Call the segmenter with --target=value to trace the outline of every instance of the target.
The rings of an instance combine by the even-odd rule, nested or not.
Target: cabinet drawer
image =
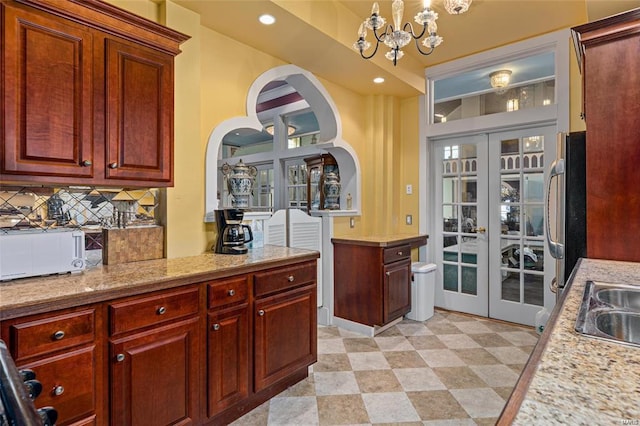
[[[411,257],[411,249],[410,245],[401,245],[399,246],[385,248],[383,252],[383,262],[386,264],[394,262],[403,259]]]
[[[110,322],[110,331],[112,335],[126,332],[149,326],[163,323],[196,314],[198,313],[198,287],[188,289],[174,290],[160,293],[146,297],[142,297],[115,303],[109,304]]]
[[[208,284],[208,307],[209,309],[231,304],[244,302],[247,300],[248,292],[248,281],[246,276],[245,276],[223,280]]]
[[[10,328],[12,342],[11,346],[16,360],[20,360],[32,356],[44,354],[82,344],[93,342],[95,338],[95,309],[89,309],[81,311],[48,317],[41,319],[13,324]]]
[[[262,296],[271,293],[295,287],[315,281],[317,276],[316,267],[316,262],[312,262],[290,267],[276,269],[269,271],[256,273],[254,277],[254,293],[256,297]]]
[[[42,385],[42,391],[35,401],[37,407],[52,406],[57,410],[59,415],[57,424],[68,424],[73,420],[85,419],[95,413],[96,399],[96,372],[94,367],[96,363],[96,347],[92,346],[25,365],[19,367],[34,370],[37,379]]]

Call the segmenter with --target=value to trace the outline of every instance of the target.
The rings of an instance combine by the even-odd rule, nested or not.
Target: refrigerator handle
[[[546,223],[546,237],[550,253],[555,259],[564,259],[564,245],[558,241],[553,241],[551,237],[550,228],[550,201],[549,203],[552,182],[554,178],[557,178],[565,172],[565,166],[564,159],[557,159],[552,162],[550,169],[546,194],[545,199]]]

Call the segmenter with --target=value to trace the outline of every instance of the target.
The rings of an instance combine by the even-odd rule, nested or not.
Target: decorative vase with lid
[[[329,172],[324,175],[322,189],[324,196],[324,209],[336,210],[340,209],[339,199],[341,190],[341,186],[338,175],[333,172]]]
[[[247,165],[241,160],[236,164],[233,167],[226,163],[221,166],[222,173],[226,176],[229,191],[232,196],[232,207],[237,208],[249,208],[250,204],[250,197],[252,193],[253,183],[257,174],[257,170],[255,166]]]

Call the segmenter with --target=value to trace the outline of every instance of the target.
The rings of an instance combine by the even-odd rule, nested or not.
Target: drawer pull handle
[[[116,355],[116,360],[117,362],[121,362],[124,361],[125,357],[125,355],[121,353]]]
[[[56,331],[53,335],[54,340],[60,340],[64,338],[65,336],[65,335],[64,331],[60,330],[58,331]]]
[[[263,316],[265,315],[265,311],[263,310],[259,310],[258,313],[259,316]]]
[[[235,296],[236,293],[235,290],[232,289],[228,291],[228,295],[231,296]]]
[[[402,251],[398,251],[397,254],[398,256],[402,256],[403,254],[403,252]]]
[[[293,277],[295,276],[292,275],[288,276],[288,280],[289,282],[293,282],[295,278]]]
[[[53,393],[56,396],[62,395],[63,394],[65,390],[63,386],[59,385],[54,388]]]
[[[157,313],[158,315],[162,315],[166,313],[166,308],[164,307],[160,307],[159,309],[158,307]]]
[[[212,328],[213,328],[214,331],[216,331],[220,329],[220,325],[217,323],[215,324],[214,324]]]
[[[88,167],[92,165],[92,161],[88,160],[83,160],[85,161],[82,161],[81,165],[84,167]]]
[[[108,166],[110,169],[114,169],[118,168],[118,164],[117,162],[113,162],[108,165]]]

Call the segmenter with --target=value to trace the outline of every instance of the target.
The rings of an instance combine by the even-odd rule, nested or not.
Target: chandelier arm
[[[367,59],[371,59],[377,52],[379,45],[379,41],[377,41],[375,47],[374,51],[369,56],[365,56],[362,49],[359,50],[362,58]]]
[[[417,41],[419,39],[425,34],[427,27],[427,23],[423,24],[423,27],[421,32],[419,35],[415,35],[413,29],[411,22],[406,22],[403,27],[403,31],[410,33],[413,39]]]
[[[418,38],[415,39],[415,44],[417,49],[421,54],[426,56],[432,54],[435,49],[435,47],[429,47],[431,48],[427,51],[424,51],[420,48],[418,40]]]
[[[385,36],[387,36],[387,32],[388,34],[390,29],[392,34],[393,30],[393,28],[391,25],[387,25],[384,32],[380,34],[380,36],[379,37],[376,29],[373,29],[373,32],[375,37],[377,41],[377,43],[385,42],[384,41]]]

